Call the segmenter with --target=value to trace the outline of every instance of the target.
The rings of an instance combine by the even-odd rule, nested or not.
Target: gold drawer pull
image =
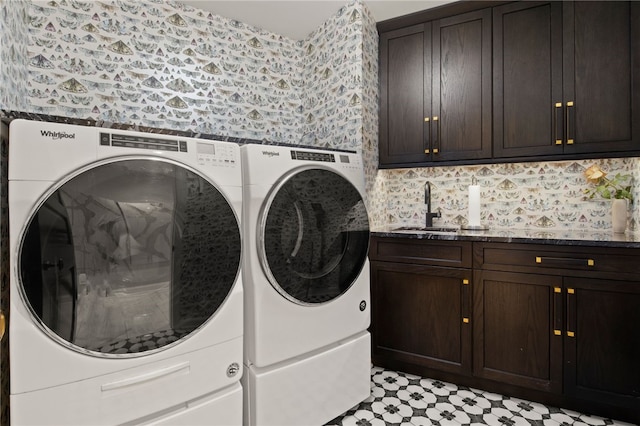
[[[4,313],[0,311],[0,340],[2,339],[5,333],[6,329],[6,319]]]
[[[578,266],[585,267],[583,266],[594,267],[595,265],[595,260],[590,258],[586,259],[563,257],[549,257],[535,256],[535,264],[543,264],[550,266],[559,267],[574,266]]]
[[[470,319],[466,317],[463,318],[463,323],[465,323],[465,324],[470,322]]]

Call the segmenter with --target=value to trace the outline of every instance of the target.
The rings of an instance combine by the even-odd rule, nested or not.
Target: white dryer
[[[242,249],[240,223],[242,194],[240,153],[237,144],[165,135],[16,119],[2,129],[9,132],[10,310],[10,407],[12,424],[103,425],[123,424],[224,425],[242,423],[243,289],[240,270]]]
[[[246,145],[241,147],[244,179],[243,220],[245,231],[243,274],[245,284],[245,373],[243,377],[245,420],[246,425],[317,425],[324,424],[368,397],[370,390],[370,337],[367,331],[370,321],[370,290],[368,258],[369,224],[364,201],[364,177],[361,157],[355,153],[266,145]]]

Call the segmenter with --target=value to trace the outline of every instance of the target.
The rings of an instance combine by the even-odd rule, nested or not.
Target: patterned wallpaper
[[[30,112],[86,118],[223,135],[296,143],[300,138],[299,116],[301,109],[301,68],[303,52],[291,39],[172,1],[157,0],[135,1],[60,1],[34,2],[30,9],[28,59]]]
[[[362,152],[365,171],[369,210],[376,195],[373,190],[377,172],[378,154],[378,39],[375,20],[367,7],[357,0],[340,9],[335,17],[326,22],[303,42],[302,47],[307,54],[304,69],[305,92],[309,95],[305,100],[305,115],[303,119],[303,136],[301,142],[306,145],[354,150]]]
[[[380,170],[375,194],[381,194],[377,201],[384,205],[383,217],[377,217],[376,226],[393,225],[424,225],[425,213],[425,182],[430,181],[432,189],[432,210],[441,209],[442,217],[434,220],[434,226],[466,225],[468,217],[468,187],[475,176],[481,188],[481,220],[483,224],[495,228],[515,228],[569,230],[607,230],[611,228],[611,201],[597,198],[586,199],[582,191],[590,186],[583,175],[584,170],[592,164],[597,164],[610,173],[630,174],[636,183],[640,177],[639,161],[634,158],[622,159],[590,160],[498,164],[492,165],[438,167],[388,170]],[[638,225],[637,201],[629,217],[629,230],[635,230]],[[635,187],[633,199],[638,199],[640,192]]]
[[[27,85],[29,76],[24,59],[27,55],[28,25],[29,18],[28,13],[30,2],[26,0],[0,0],[0,106],[7,106],[19,110],[27,110],[29,104],[27,94]]]
[[[360,146],[362,137],[362,114],[361,109],[363,92],[362,69],[363,46],[362,39],[362,7],[343,7],[334,18],[326,22],[301,44],[306,54],[303,69],[303,79],[305,92],[303,121],[302,126],[303,131],[302,144],[354,150]]]
[[[2,6],[4,26],[12,26],[2,44],[3,88],[15,76],[28,74],[25,88],[11,83],[2,94],[2,107],[52,114],[248,138],[362,151],[365,168],[369,212],[374,228],[390,224],[419,224],[424,216],[424,184],[427,179],[433,184],[434,206],[443,209],[441,224],[462,224],[466,219],[467,187],[473,174],[482,186],[482,220],[493,226],[508,227],[610,229],[609,201],[582,199],[582,190],[588,186],[580,173],[593,162],[581,161],[377,170],[378,89],[377,34],[373,17],[361,0],[352,0],[304,40],[295,41],[243,23],[217,16],[169,0],[46,1],[31,2],[16,0]],[[640,177],[640,165],[636,159],[614,159],[599,162],[607,171],[632,173],[636,182]],[[635,202],[629,228],[635,229],[639,212]],[[27,20],[26,29],[15,23]],[[18,64],[22,56],[27,70]]]

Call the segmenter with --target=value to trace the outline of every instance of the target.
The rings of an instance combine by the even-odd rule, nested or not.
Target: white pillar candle
[[[468,221],[468,225],[472,227],[480,227],[480,185],[469,185],[469,198]]]

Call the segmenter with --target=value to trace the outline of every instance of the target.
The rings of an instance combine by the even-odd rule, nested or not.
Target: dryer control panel
[[[335,162],[335,158],[334,154],[318,152],[301,151],[291,150],[291,158],[294,160],[322,161],[325,162]]]
[[[290,152],[292,161],[293,160],[313,161],[334,163],[347,168],[357,168],[361,166],[360,158],[356,153],[348,152],[339,152],[333,153],[314,151],[291,150]]]
[[[234,146],[228,143],[201,142],[197,140],[196,145],[196,157],[199,165],[208,166],[235,166],[239,160],[237,157],[237,151]]]

